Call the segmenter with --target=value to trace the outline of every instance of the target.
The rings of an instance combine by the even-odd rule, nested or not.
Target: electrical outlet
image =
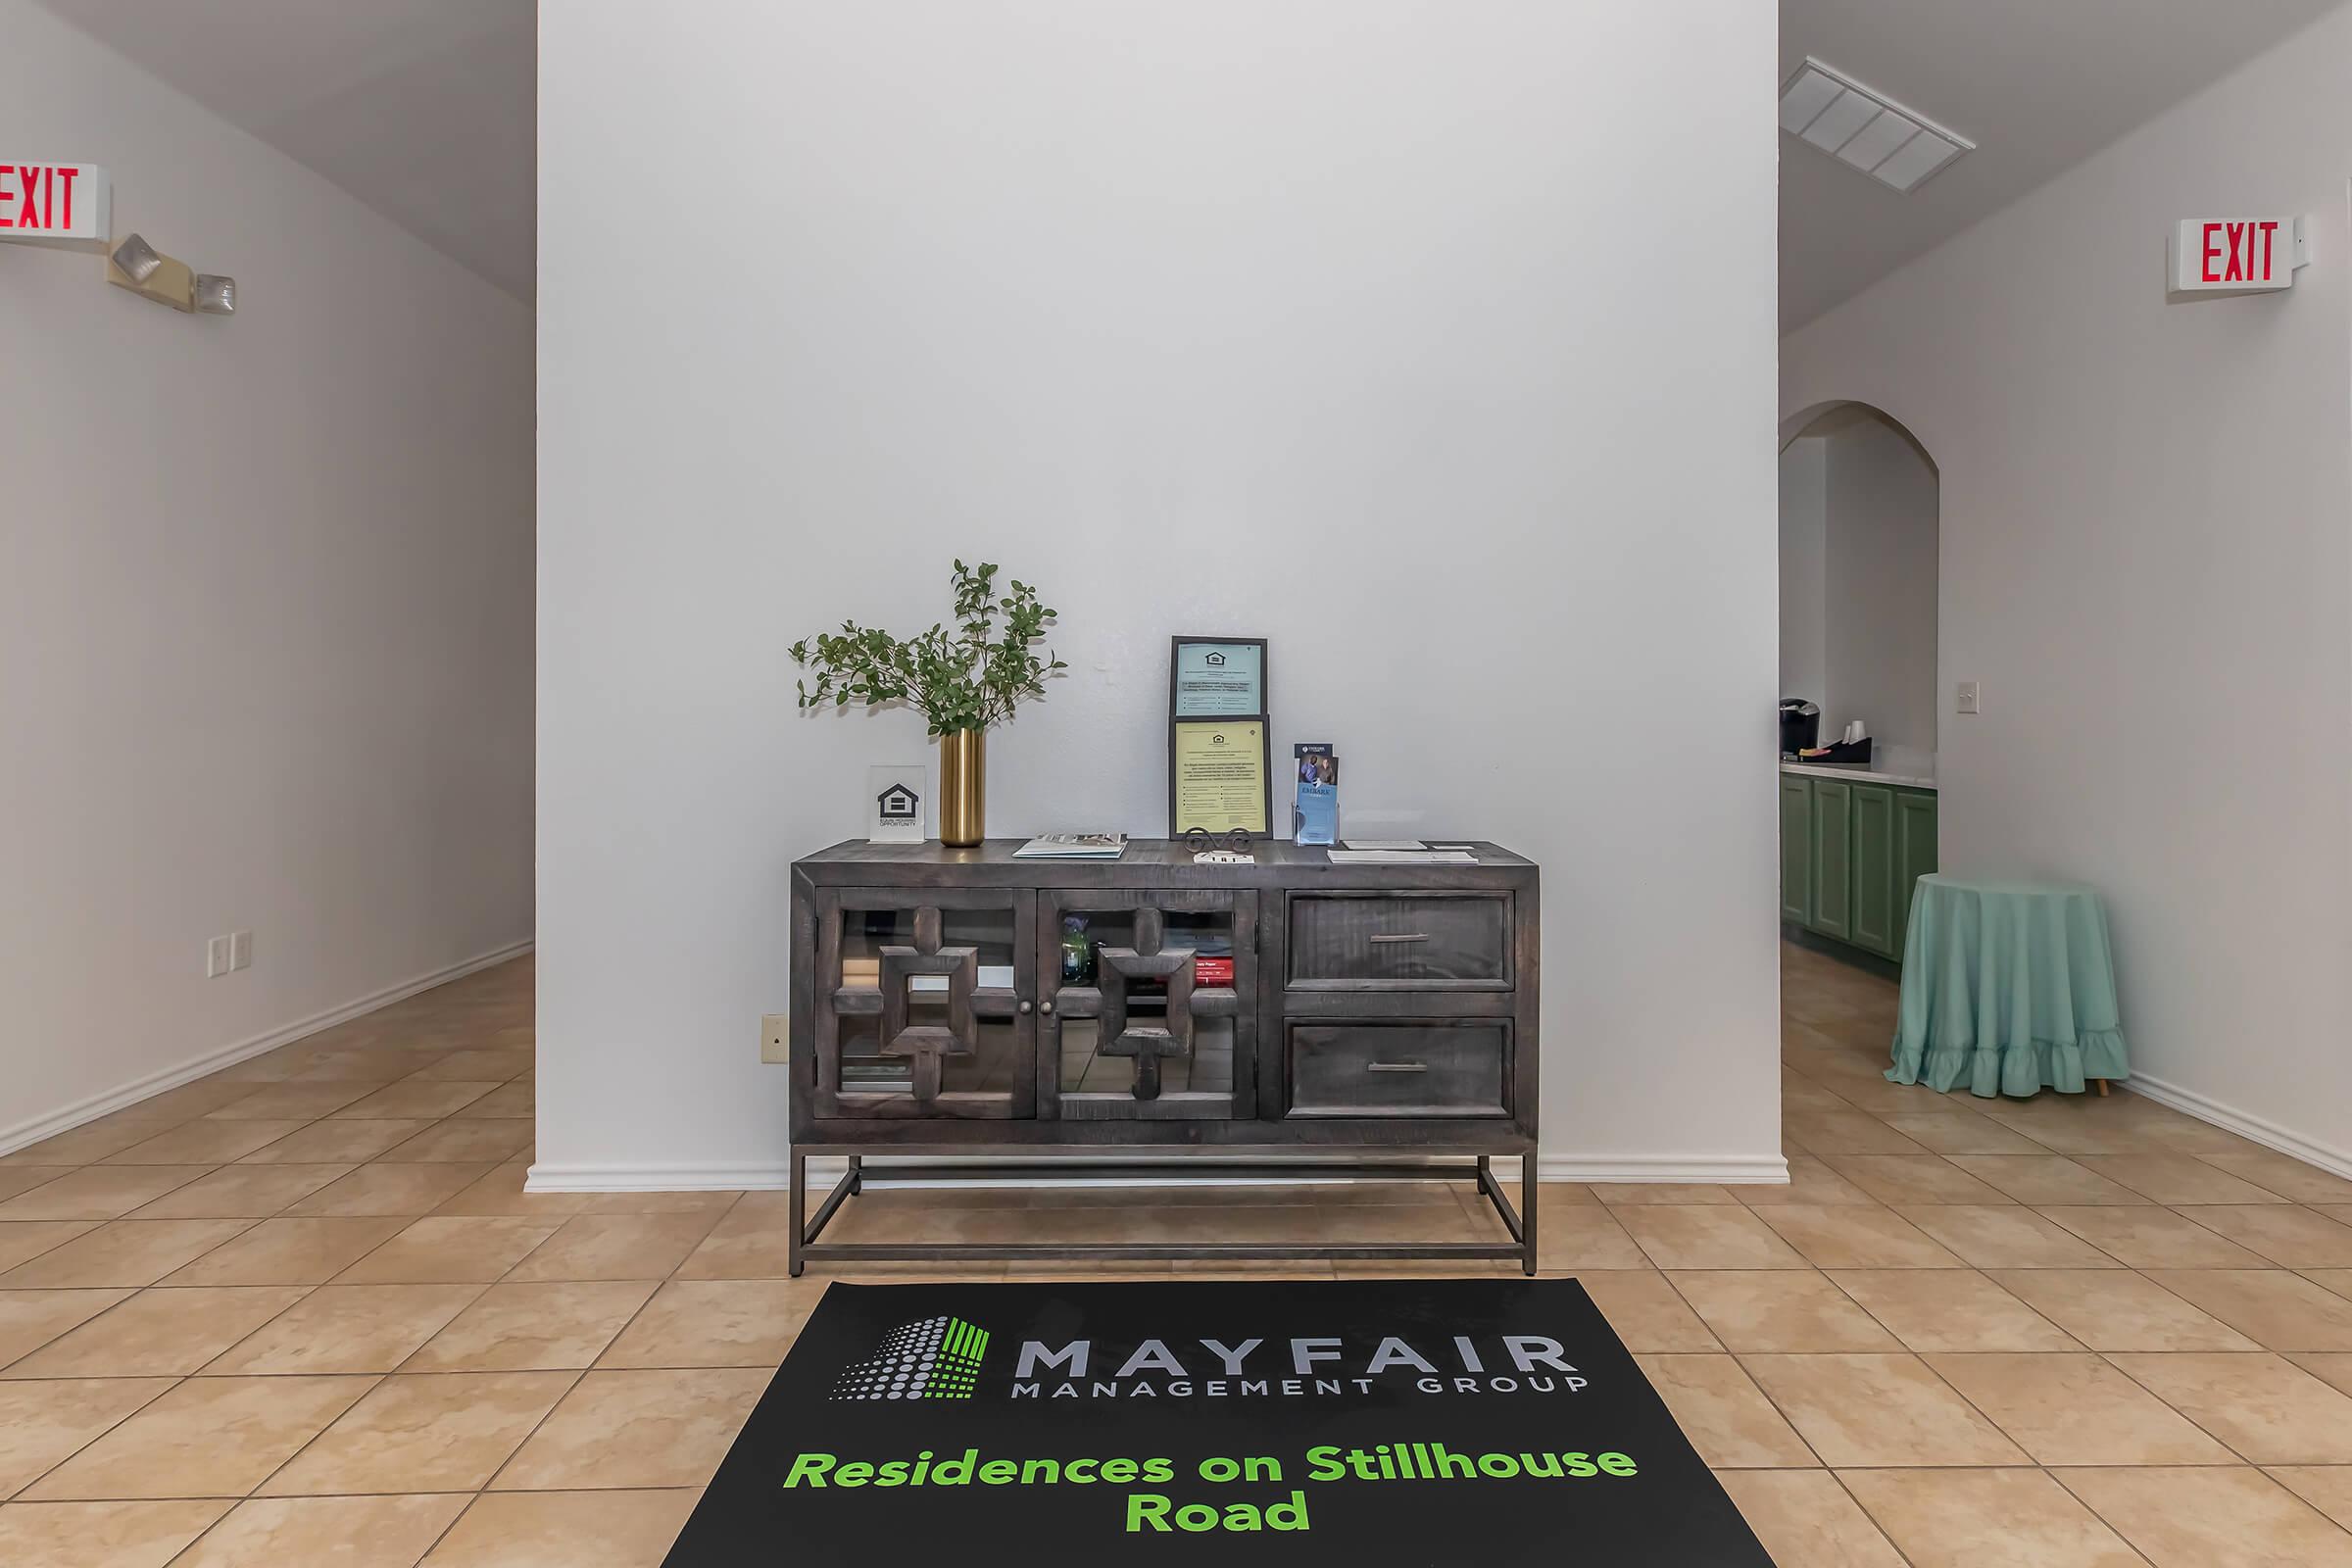
[[[761,1017],[761,1062],[771,1064],[789,1063],[789,1015],[769,1014]]]
[[[229,940],[230,948],[230,967],[232,971],[248,969],[251,965],[253,933],[248,930],[231,933]]]
[[[1959,682],[1956,689],[1956,712],[1963,714],[1978,714],[1980,710],[1980,694],[1979,683],[1975,681]]]
[[[216,936],[208,940],[206,962],[206,978],[217,978],[230,971],[231,939],[227,936]]]

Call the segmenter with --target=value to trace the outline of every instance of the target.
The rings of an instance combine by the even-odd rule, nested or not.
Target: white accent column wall
[[[1946,868],[2076,876],[2101,887],[2110,902],[2127,1031],[2141,1088],[2312,1159],[2352,1170],[2352,241],[2345,215],[2352,169],[2352,8],[2321,23],[1783,341],[1783,412],[1791,416],[1831,399],[1861,399],[1903,420],[1937,460],[1941,481],[1941,856]],[[2307,213],[2317,259],[2282,295],[2174,301],[2165,296],[2165,234],[2179,218],[2219,212]],[[1953,715],[1950,685],[1981,682],[1982,716]]]
[[[1164,829],[1166,662],[1171,632],[1269,636],[1276,745],[1330,740],[1344,757],[1343,828],[1357,835],[1481,833],[1544,864],[1545,1137],[1558,1173],[1778,1177],[1774,754],[1774,14],[1747,0],[1597,7],[1433,7],[1391,0],[672,8],[657,29],[621,0],[575,0],[541,13],[540,1133],[537,1185],[773,1183],[785,1161],[785,1072],[759,1064],[759,1017],[787,1005],[787,867],[795,857],[859,832],[867,764],[929,760],[920,722],[906,713],[796,715],[789,643],[850,615],[908,631],[943,615],[950,560],[988,560],[1048,590],[1070,675],[990,742],[991,830]]]
[[[0,244],[0,1152],[489,956],[518,950],[531,937],[531,323],[529,310],[25,0],[0,0],[0,153],[99,163],[113,173],[118,227],[241,285],[234,319],[186,317],[105,285],[101,257]],[[251,968],[207,980],[208,937],[253,931]]]

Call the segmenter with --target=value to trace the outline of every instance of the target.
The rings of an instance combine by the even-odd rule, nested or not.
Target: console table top
[[[1192,845],[1180,840],[1132,838],[1118,859],[1042,858],[1016,858],[1014,853],[1026,838],[990,838],[971,848],[951,849],[934,840],[918,844],[874,843],[863,839],[846,840],[803,858],[797,864],[806,871],[823,868],[856,874],[887,870],[902,873],[988,873],[987,880],[1016,877],[1034,882],[1072,885],[1124,882],[1141,873],[1152,873],[1152,881],[1179,878],[1186,885],[1247,887],[1276,880],[1295,886],[1304,879],[1329,880],[1332,884],[1437,885],[1480,880],[1481,873],[1533,871],[1536,863],[1492,842],[1466,839],[1427,839],[1423,842],[1467,845],[1478,864],[1332,864],[1325,847],[1262,839],[1253,844],[1254,864],[1195,863]]]

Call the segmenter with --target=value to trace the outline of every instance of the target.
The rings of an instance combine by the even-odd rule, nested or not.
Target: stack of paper
[[[1029,840],[1013,853],[1015,858],[1116,859],[1122,855],[1126,844],[1126,835],[1122,833],[1061,833],[1040,835]]]

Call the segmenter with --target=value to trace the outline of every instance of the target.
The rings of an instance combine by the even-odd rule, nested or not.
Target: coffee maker
[[[1800,698],[1788,697],[1782,700],[1779,707],[1780,724],[1780,753],[1785,758],[1791,758],[1818,746],[1820,711],[1818,705]]]

